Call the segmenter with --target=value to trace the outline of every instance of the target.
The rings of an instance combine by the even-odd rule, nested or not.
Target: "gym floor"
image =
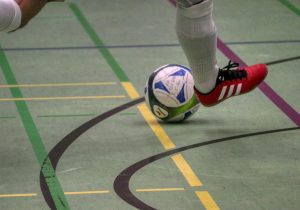
[[[110,210],[149,209],[193,210],[197,209],[252,210],[295,210],[300,208],[300,94],[300,59],[300,0],[269,0],[259,1],[215,0],[214,18],[218,28],[218,60],[220,67],[225,66],[230,59],[246,64],[277,62],[269,64],[269,75],[260,87],[248,94],[232,98],[217,106],[208,108],[202,107],[190,120],[180,124],[158,123],[149,112],[142,100],[144,86],[148,76],[159,66],[169,63],[188,65],[174,32],[175,20],[174,1],[162,0],[141,1],[135,0],[94,1],[90,0],[71,0],[64,3],[50,3],[25,29],[9,34],[1,34],[0,45],[0,132],[1,136],[0,159],[0,210],[39,210],[54,209],[91,210],[95,209]]]

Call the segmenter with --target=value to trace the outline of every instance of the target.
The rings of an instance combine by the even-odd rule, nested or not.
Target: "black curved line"
[[[94,126],[98,123],[114,115],[115,114],[133,106],[144,101],[144,97],[142,97],[122,105],[100,115],[83,124],[79,127],[74,130],[62,139],[59,143],[54,146],[45,159],[40,171],[40,187],[43,194],[44,198],[51,210],[57,210],[52,196],[49,188],[47,182],[51,177],[45,177],[42,172],[42,168],[46,167],[48,157],[50,161],[55,172],[58,163],[62,155],[66,150],[78,137],[84,133],[89,129]],[[287,58],[265,63],[267,65],[272,65],[295,60],[300,59],[300,55],[295,57]],[[147,206],[151,209],[155,209],[149,206]],[[136,198],[133,195],[132,199]],[[129,189],[128,189],[130,194],[132,195]]]
[[[140,103],[144,101],[144,97],[142,97],[135,100],[133,100],[120,106],[110,110],[100,115],[99,115],[78,127],[62,139],[59,143],[54,146],[45,159],[44,163],[41,168],[40,173],[40,187],[43,194],[44,198],[51,210],[56,210],[56,209],[53,198],[48,187],[47,182],[51,177],[45,177],[42,172],[44,167],[46,167],[46,164],[48,157],[51,162],[54,170],[55,172],[58,163],[62,155],[71,144],[80,136],[88,130],[100,122],[112,116],[117,113],[129,108]]]
[[[117,177],[114,182],[114,189],[118,196],[124,200],[124,201],[138,209],[145,210],[157,210],[138,199],[130,190],[129,187],[129,183],[132,176],[138,171],[149,164],[166,157],[173,155],[177,153],[196,148],[223,142],[246,138],[249,137],[262,135],[282,132],[296,130],[300,129],[299,127],[291,127],[293,128],[288,128],[272,130],[265,131],[245,134],[234,136],[198,143],[167,151],[144,159],[132,165],[121,172]]]

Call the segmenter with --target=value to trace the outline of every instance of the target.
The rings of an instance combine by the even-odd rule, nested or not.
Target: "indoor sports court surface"
[[[245,64],[269,63],[269,75],[259,88],[248,94],[230,99],[217,106],[209,108],[202,107],[190,120],[181,124],[157,123],[143,102],[143,91],[147,78],[155,68],[168,63],[188,65],[174,32],[175,14],[174,1],[162,0],[116,0],[112,1],[88,0],[71,0],[64,3],[51,3],[25,28],[15,33],[1,34],[0,45],[0,132],[1,136],[0,159],[0,210],[45,210],[49,209],[96,210],[129,210],[133,209],[188,210],[202,209],[213,210],[300,210],[300,82],[300,70],[300,0],[267,0],[261,1],[215,0],[215,21],[219,29],[218,49],[218,60],[221,67],[226,65],[229,59]]]

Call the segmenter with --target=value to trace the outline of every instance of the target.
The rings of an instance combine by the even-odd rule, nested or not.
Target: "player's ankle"
[[[204,1],[206,0],[177,0],[177,5],[180,7],[187,8],[192,6],[203,2]]]
[[[194,88],[199,92],[202,94],[208,94],[212,91],[213,91],[216,85],[216,83],[211,84],[207,84],[205,83],[199,84],[195,82],[195,86]]]

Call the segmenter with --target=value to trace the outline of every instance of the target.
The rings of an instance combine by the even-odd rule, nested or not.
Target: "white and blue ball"
[[[194,82],[191,70],[186,67],[180,65],[174,64],[168,64],[159,68],[152,73],[148,79],[145,89],[145,99],[147,104],[149,108],[156,117],[161,120],[169,122],[177,122],[185,120],[192,116],[199,108],[200,105],[194,93]]]

